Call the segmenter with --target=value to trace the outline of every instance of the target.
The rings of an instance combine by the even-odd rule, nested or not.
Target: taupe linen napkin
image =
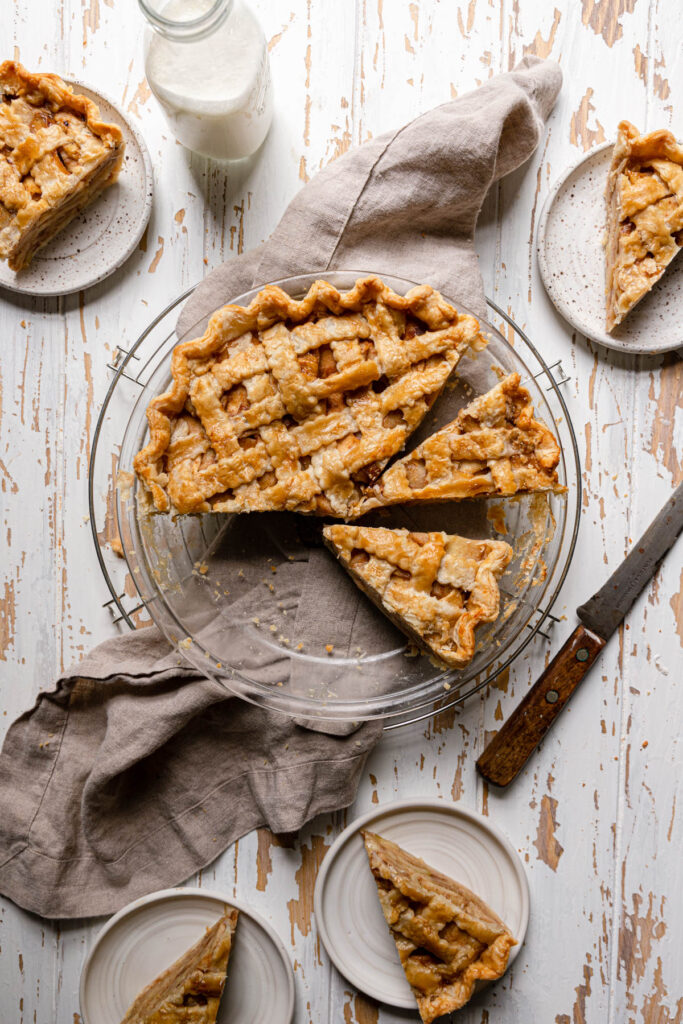
[[[105,642],[69,672],[10,727],[0,758],[0,891],[23,907],[51,918],[110,913],[141,894],[182,881],[252,828],[265,824],[275,832],[294,832],[314,815],[351,803],[368,752],[381,735],[381,723],[368,722],[345,736],[319,722],[315,728],[226,696],[226,691],[185,666],[153,627]],[[536,147],[562,81],[557,65],[528,56],[514,71],[346,154],[317,176],[296,196],[267,244],[215,270],[195,292],[180,316],[179,334],[227,300],[263,282],[313,270],[366,269],[429,282],[480,314],[486,310],[473,242],[474,227],[487,190],[494,181],[523,163]],[[374,612],[358,615],[358,594],[342,572],[335,575],[335,588],[327,587],[330,560],[315,548],[302,564],[297,615],[302,630],[324,614],[337,621],[335,642],[347,645],[355,627],[363,634],[385,625],[371,625]]]
[[[510,74],[498,75],[476,90],[427,112],[411,122],[352,150],[325,168],[294,198],[268,242],[216,269],[199,285],[183,309],[177,328],[180,335],[225,302],[259,284],[302,273],[328,269],[371,270],[430,284],[484,317],[487,309],[473,241],[476,222],[490,185],[523,164],[535,150],[563,80],[558,65],[527,55]]]

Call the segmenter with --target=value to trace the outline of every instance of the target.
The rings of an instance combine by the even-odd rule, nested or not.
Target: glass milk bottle
[[[266,137],[272,118],[272,91],[267,46],[261,27],[244,0],[137,0],[148,22],[145,32],[145,71],[150,88],[162,107],[176,137],[187,148],[207,156],[223,160],[241,159],[254,153]]]

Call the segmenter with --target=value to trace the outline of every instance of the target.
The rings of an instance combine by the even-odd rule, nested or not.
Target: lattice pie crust
[[[359,502],[362,487],[376,479],[391,456],[397,453],[433,404],[465,349],[483,346],[476,319],[460,313],[432,288],[420,285],[401,297],[376,277],[366,277],[344,294],[325,281],[314,282],[305,298],[298,301],[276,286],[265,287],[247,308],[228,305],[214,314],[203,337],[177,345],[172,356],[172,383],[169,391],[151,401],[147,412],[151,441],[135,458],[135,468],[158,511],[180,513],[288,510],[350,518]]]
[[[414,533],[401,529],[374,528],[336,523],[323,529],[325,542],[364,593],[405,633],[439,662],[451,668],[460,668],[472,659],[475,648],[475,629],[481,623],[494,621],[498,616],[500,595],[497,581],[512,558],[512,548],[503,541],[472,540],[439,532]]]
[[[28,73],[19,63],[7,61],[0,65],[0,258],[7,259],[12,270],[18,271],[28,266],[37,250],[45,245],[108,186],[114,182],[121,167],[124,149],[122,134],[118,126],[101,122],[98,106],[84,96],[76,95],[57,75]]]
[[[422,1021],[426,1024],[465,1005],[473,994],[476,982],[500,978],[507,968],[510,950],[516,943],[508,928],[480,898],[463,886],[432,868],[394,843],[374,833],[362,831],[363,839],[384,915],[396,945],[400,960],[417,1001]]]
[[[482,496],[510,496],[518,492],[560,491],[556,470],[560,457],[560,449],[551,431],[536,419],[528,391],[520,386],[520,376],[515,373],[507,377],[487,393],[475,399],[458,414],[457,418],[429,437],[408,455],[392,464],[366,493],[359,509],[360,514],[375,507],[404,503],[447,501]]]
[[[121,1024],[215,1024],[226,977],[226,972],[239,911],[227,906],[225,914],[184,954],[140,993],[129,1008]]]
[[[683,246],[683,149],[668,130],[658,130],[646,135],[640,135],[635,127],[627,121],[622,121],[619,126],[606,189],[607,216],[606,259],[606,326],[608,331],[619,325],[630,311],[651,289]]]

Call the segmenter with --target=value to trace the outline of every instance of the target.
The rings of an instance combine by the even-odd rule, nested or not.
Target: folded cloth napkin
[[[381,723],[367,722],[346,735],[323,723],[302,723],[228,696],[224,688],[189,669],[153,627],[105,642],[69,672],[9,729],[0,758],[0,891],[25,908],[48,917],[71,917],[110,913],[141,894],[182,881],[255,826],[266,825],[275,832],[293,832],[318,813],[346,806],[353,800],[367,754],[381,734]],[[181,314],[180,335],[221,304],[258,284],[298,273],[338,268],[367,269],[432,284],[480,314],[486,310],[472,234],[489,185],[524,162],[536,148],[562,79],[557,65],[527,56],[513,72],[494,78],[476,91],[437,108],[341,157],[314,179],[296,196],[267,244],[218,268],[198,287]],[[306,563],[297,620],[319,622],[328,564],[316,550]],[[348,639],[348,617],[357,595],[340,572],[331,598],[340,642]]]

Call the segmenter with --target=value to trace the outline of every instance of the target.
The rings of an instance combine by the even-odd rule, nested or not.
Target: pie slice
[[[140,993],[128,1010],[120,1024],[215,1024],[224,986],[233,937],[239,913],[237,909],[226,907],[224,915],[184,954]]]
[[[133,462],[156,511],[178,514],[206,512],[293,511],[349,517],[361,496],[360,488],[376,479],[390,458],[399,451],[436,399],[465,349],[483,346],[476,319],[461,314],[429,286],[418,286],[401,297],[376,277],[366,277],[344,294],[325,281],[316,281],[300,301],[275,286],[265,287],[247,307],[226,305],[213,316],[203,337],[177,345],[172,356],[172,387],[150,403],[147,412],[151,440]]]
[[[323,528],[323,539],[359,587],[397,627],[441,663],[451,668],[460,668],[472,659],[475,648],[475,629],[480,623],[494,621],[499,613],[499,590],[497,581],[513,556],[512,548],[502,541],[472,540],[440,532],[413,533],[406,530],[336,524]]]
[[[0,258],[7,259],[11,270],[18,271],[28,266],[36,252],[46,244],[116,179],[122,165],[124,144],[120,127],[100,121],[99,107],[85,96],[78,95],[56,75],[30,73],[16,62],[6,61],[0,65]]]
[[[619,126],[606,189],[607,216],[606,255],[606,325],[608,333],[620,324],[633,307],[652,289],[683,245],[683,149],[668,130],[658,130],[642,136],[629,121],[622,121]]]
[[[510,950],[516,942],[507,927],[480,898],[463,886],[432,868],[391,841],[364,829],[362,833],[371,869],[376,881],[381,907],[395,943],[404,972],[416,998],[422,1021],[426,1024],[465,1005],[473,994],[476,981],[496,980],[507,968]]]
[[[409,454],[390,466],[367,492],[359,507],[359,514],[376,507],[409,502],[435,502],[483,496],[508,496],[521,492],[560,490],[556,470],[560,456],[560,449],[551,431],[536,419],[529,392],[520,386],[519,374],[514,373],[503,380],[487,393],[475,399],[451,422],[429,437]]]

